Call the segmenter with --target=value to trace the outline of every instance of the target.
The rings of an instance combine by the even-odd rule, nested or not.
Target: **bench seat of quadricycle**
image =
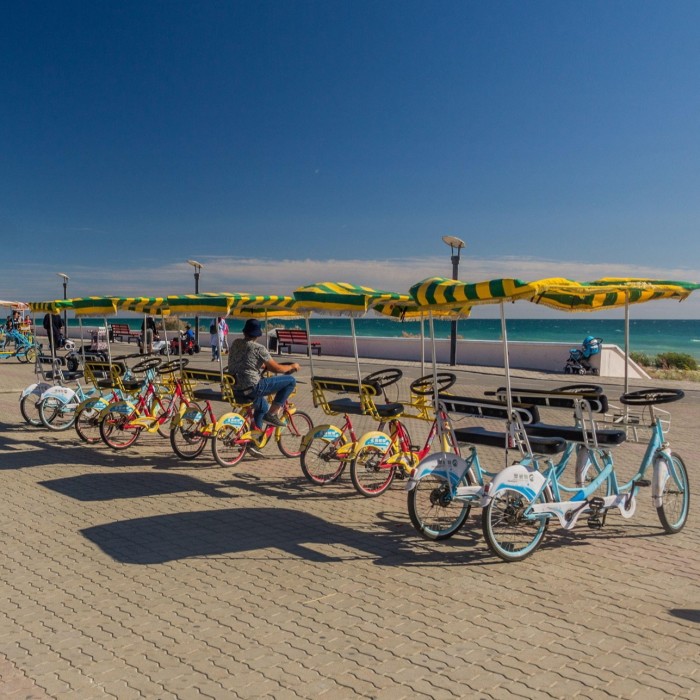
[[[363,413],[361,402],[350,399],[336,399],[328,402],[329,407],[336,413],[344,413],[356,415],[362,415]],[[388,404],[375,404],[378,414],[383,418],[391,418],[399,416],[404,411],[404,406],[399,403],[390,403]]]
[[[202,388],[200,389],[196,389],[192,391],[193,398],[202,401],[211,401],[225,402],[229,401],[224,396],[222,391],[211,388]]]
[[[508,433],[504,431],[490,431],[480,427],[471,427],[455,429],[454,433],[459,443],[473,444],[499,448],[505,448],[507,444]],[[558,437],[532,436],[528,435],[528,439],[533,453],[543,455],[559,454],[566,449],[566,440]]]
[[[583,442],[583,436],[581,427],[571,426],[564,426],[539,423],[525,426],[526,431],[530,440],[534,437],[549,437],[560,438],[569,442]],[[595,437],[599,445],[612,447],[623,443],[626,439],[626,434],[624,430],[608,429],[595,429]],[[587,436],[588,440],[593,440],[592,430],[587,430]]]

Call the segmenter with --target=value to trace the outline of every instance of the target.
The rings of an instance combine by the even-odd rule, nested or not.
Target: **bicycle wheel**
[[[285,413],[286,425],[276,432],[278,446],[281,453],[285,456],[291,458],[299,457],[302,451],[301,444],[304,437],[313,427],[313,423],[310,417],[305,412],[297,411],[292,414]]]
[[[207,443],[207,436],[203,433],[206,425],[206,417],[199,407],[191,403],[187,410],[178,423],[170,432],[169,437],[171,446],[176,455],[185,460],[191,460],[200,455]]]
[[[30,393],[22,397],[20,401],[20,412],[26,422],[31,425],[37,427],[42,425],[42,421],[39,412],[39,405],[41,397],[37,394]]]
[[[55,397],[49,396],[39,402],[39,414],[43,425],[47,428],[54,431],[62,431],[71,427],[75,421],[76,415],[75,413],[76,405],[75,401],[64,403]]]
[[[233,466],[240,462],[247,450],[248,442],[240,440],[240,437],[249,431],[250,427],[247,421],[243,421],[245,422],[238,428],[232,425],[224,425],[212,439],[212,449],[213,455],[217,463],[223,467],[228,467]]]
[[[365,497],[375,497],[381,495],[390,485],[394,478],[397,468],[396,464],[386,464],[385,458],[391,455],[394,451],[391,446],[388,451],[382,450],[370,445],[366,445],[359,449],[355,458],[351,463],[350,468],[351,480],[356,490]]]
[[[314,437],[302,452],[300,458],[301,469],[307,480],[314,484],[322,485],[334,482],[339,478],[346,466],[346,461],[341,460],[336,456],[337,450],[348,442],[345,434],[340,434],[333,441],[320,437]]]
[[[472,509],[470,503],[452,498],[449,482],[432,474],[428,474],[417,482],[416,486],[408,492],[408,510],[411,521],[415,529],[424,537],[431,540],[443,540],[452,537],[462,527]],[[467,473],[460,482],[459,486],[465,486],[471,484],[471,480]]]
[[[119,450],[127,448],[133,444],[137,439],[142,429],[137,426],[131,426],[129,423],[131,416],[127,415],[118,411],[113,411],[109,410],[99,422],[99,430],[100,436],[105,443],[113,449]]]
[[[87,406],[84,406],[76,410],[74,426],[79,437],[82,441],[90,444],[94,444],[100,441],[99,422],[98,423],[100,411],[95,408]]]
[[[667,533],[672,534],[679,532],[684,526],[688,518],[690,497],[688,476],[686,466],[679,455],[672,451],[671,455],[675,477],[670,473],[664,485],[661,504],[657,509],[657,514],[663,528]]]
[[[541,543],[548,526],[548,518],[544,517],[534,520],[523,518],[524,511],[533,503],[519,491],[509,488],[504,488],[496,493],[482,513],[482,527],[484,536],[491,551],[506,562],[518,561],[524,559],[533,553]],[[538,497],[537,502],[548,502],[552,500],[546,491]]]

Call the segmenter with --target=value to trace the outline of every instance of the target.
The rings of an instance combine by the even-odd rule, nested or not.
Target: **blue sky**
[[[451,276],[449,253],[440,236],[455,235],[466,241],[459,278],[474,281],[495,277],[593,279],[610,274],[700,281],[700,133],[699,125],[700,3],[680,1],[373,1],[87,2],[4,2],[1,16],[0,125],[0,226],[5,266],[0,284],[0,298],[41,300],[63,295],[58,271],[70,275],[69,295],[186,293],[195,287],[188,257],[204,263],[200,289],[286,293],[303,284],[332,279],[399,291],[432,274]],[[700,293],[683,303],[639,307],[636,316],[700,318]],[[546,313],[529,306],[519,316]]]

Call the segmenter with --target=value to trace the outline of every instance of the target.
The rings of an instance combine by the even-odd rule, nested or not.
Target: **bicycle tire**
[[[366,497],[375,497],[380,495],[388,489],[394,478],[397,468],[395,464],[387,465],[383,460],[389,453],[393,454],[394,450],[391,445],[389,450],[381,450],[371,445],[365,445],[359,449],[350,466],[350,474],[353,485],[360,494]]]
[[[40,395],[31,393],[24,396],[20,399],[20,412],[26,422],[31,425],[37,427],[41,427],[42,423],[39,411]]]
[[[521,492],[510,488],[504,488],[494,495],[484,510],[482,516],[482,530],[488,546],[491,551],[504,561],[509,562],[520,561],[531,555],[540,546],[548,527],[548,518],[533,520],[525,520],[521,514],[531,503]],[[552,501],[550,493],[546,491],[538,496],[538,502],[548,502]]]
[[[99,422],[98,423],[100,411],[95,408],[87,406],[84,406],[76,410],[74,425],[78,437],[84,442],[88,444],[95,444],[100,441]]]
[[[42,423],[47,429],[55,431],[61,431],[69,429],[74,423],[76,415],[75,413],[76,405],[75,400],[69,403],[65,403],[54,397],[50,396],[43,399],[39,402],[39,413]]]
[[[313,422],[308,414],[302,411],[297,411],[291,414],[285,412],[285,426],[276,431],[277,440],[277,444],[280,451],[285,457],[292,458],[296,458],[300,457],[302,450],[301,444],[304,437],[310,432],[313,427]]]
[[[314,437],[302,452],[300,456],[300,463],[303,474],[309,482],[318,485],[324,485],[334,482],[340,477],[346,466],[347,461],[337,459],[336,454],[337,450],[348,442],[347,436],[341,434],[334,440],[330,441],[321,437]]]
[[[421,536],[427,539],[437,541],[448,539],[458,532],[464,524],[471,511],[471,504],[452,498],[449,482],[433,474],[427,474],[417,482],[415,487],[409,491],[407,501],[409,516],[414,527]],[[471,479],[467,473],[460,482],[460,486],[470,485]]]
[[[673,464],[673,469],[677,472],[678,479],[681,483],[680,488],[670,473],[664,487],[662,498],[662,503],[656,510],[663,529],[669,534],[674,534],[682,530],[686,523],[689,515],[690,494],[687,470],[684,461],[677,453],[672,452],[671,457]]]
[[[212,451],[214,458],[219,465],[223,467],[229,467],[234,466],[239,463],[247,451],[247,442],[239,443],[239,438],[251,429],[246,420],[241,427],[237,428],[231,425],[224,425],[212,439]]]
[[[186,415],[181,418],[179,422],[170,432],[169,438],[172,449],[177,456],[184,460],[192,460],[199,456],[205,448],[208,437],[202,432],[206,424],[206,417],[199,406],[191,403],[188,407],[188,412],[192,409],[199,410],[200,416],[198,419],[190,418]]]
[[[134,444],[140,434],[142,429],[137,426],[129,426],[130,416],[120,412],[110,410],[99,420],[99,430],[101,439],[111,448],[117,450],[125,449]]]

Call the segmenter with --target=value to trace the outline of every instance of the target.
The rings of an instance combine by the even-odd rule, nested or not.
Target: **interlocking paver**
[[[697,583],[700,570],[698,518],[695,507],[682,534],[664,537],[645,490],[633,520],[611,517],[603,531],[589,531],[584,524],[567,533],[553,527],[541,549],[523,563],[507,565],[492,557],[482,539],[479,513],[473,511],[461,533],[439,544],[418,538],[409,521],[401,481],[376,500],[356,495],[346,473],[337,483],[321,489],[306,482],[296,461],[284,459],[271,444],[264,459],[245,459],[233,469],[219,469],[208,450],[194,462],[180,462],[158,436],[142,436],[136,447],[118,453],[100,445],[84,446],[73,432],[50,433],[24,425],[18,409],[19,391],[32,380],[29,366],[0,367],[0,474],[3,480],[0,526],[0,696],[47,698],[378,698],[542,698],[675,697],[687,700],[698,695],[697,649],[700,642]],[[673,404],[672,444],[686,459],[693,484],[700,388],[690,385],[685,401]],[[464,391],[478,395],[503,383],[498,371],[457,368]],[[314,359],[324,374],[354,375],[353,364],[332,358]],[[623,472],[631,474],[642,446],[625,445],[615,454]],[[319,422],[322,417],[311,404],[307,385],[300,384],[296,403]],[[523,372],[518,379],[558,386],[562,378]],[[411,430],[415,441],[425,438],[425,425]],[[619,382],[608,381],[611,397],[620,391]],[[418,376],[419,367],[406,364],[406,375]],[[496,450],[487,459],[503,461]]]

